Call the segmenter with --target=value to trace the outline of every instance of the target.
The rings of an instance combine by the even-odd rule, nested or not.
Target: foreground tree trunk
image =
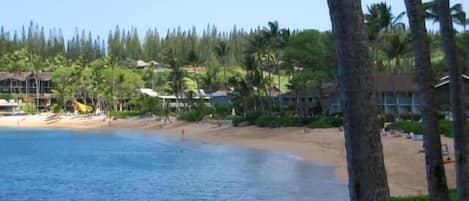
[[[469,138],[464,131],[465,117],[465,109],[463,99],[463,89],[461,86],[461,68],[455,38],[455,34],[448,0],[437,0],[439,11],[440,30],[444,48],[445,58],[449,73],[450,85],[450,89],[451,109],[453,120],[453,132],[455,148],[456,175],[458,198],[461,200],[469,200],[469,146],[467,145]]]
[[[438,122],[435,104],[434,93],[432,69],[431,67],[429,39],[427,35],[425,24],[424,11],[421,0],[405,0],[405,1],[409,23],[412,34],[412,38],[415,57],[415,66],[419,91],[420,101],[420,105],[423,123],[425,157],[426,165],[426,171],[430,200],[435,201],[449,201],[447,184],[442,156],[441,141],[438,129]]]
[[[376,106],[372,83],[371,60],[370,61],[368,38],[364,22],[361,4],[361,0],[328,0],[330,14],[335,40],[335,45],[337,52],[339,75],[339,83],[343,100],[344,112],[345,143],[346,147],[349,181],[349,192],[351,201],[390,201],[390,196],[383,156],[381,140],[379,133],[377,118]]]

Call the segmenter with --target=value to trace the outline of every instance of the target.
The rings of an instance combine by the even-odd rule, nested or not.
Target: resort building
[[[13,100],[8,100],[8,101],[4,99],[0,99],[0,116],[9,115],[13,115],[19,112],[19,108],[20,104],[17,102]]]
[[[416,114],[420,113],[419,105],[420,101],[417,94],[418,90],[418,86],[414,76],[409,74],[376,74],[373,79],[373,84],[376,95],[376,101],[378,112],[386,114]],[[287,108],[293,108],[297,104],[305,110],[309,115],[321,96],[320,103],[323,113],[333,114],[342,112],[342,107],[337,84],[333,83],[326,83],[320,87],[314,86],[310,86],[302,90],[298,91],[298,95],[294,92],[285,93],[281,95],[282,107]],[[449,106],[449,77],[444,75],[435,86],[435,92],[436,104],[443,110],[448,110]],[[465,107],[469,106],[469,76],[462,75],[464,94]],[[296,97],[300,97],[297,103]]]
[[[176,95],[162,95],[152,89],[146,88],[141,88],[140,91],[143,94],[152,97],[158,98],[162,100],[163,104],[168,104],[170,108],[174,109],[178,107],[182,108],[186,106],[191,98],[193,101],[198,101],[201,99],[207,105],[211,104],[210,103],[210,97],[205,95],[204,95],[203,91],[200,92],[201,96],[190,95],[192,92],[189,91],[185,93],[181,93],[177,98]]]
[[[373,77],[373,84],[376,95],[376,103],[378,112],[388,114],[416,114],[420,113],[419,108],[420,101],[417,94],[418,90],[418,86],[414,76],[410,74],[378,74]],[[315,86],[310,86],[296,92],[292,91],[280,95],[281,105],[282,108],[289,108],[293,109],[297,106],[307,114],[312,114],[313,109],[319,103],[322,109],[322,113],[333,114],[342,112],[341,98],[338,92],[338,87],[336,83],[324,83],[321,87]],[[438,106],[449,103],[449,90],[447,77],[443,77],[435,86]],[[464,75],[465,83],[469,84],[469,77]],[[466,95],[466,103],[469,103],[469,96]]]
[[[436,96],[437,100],[437,104],[443,107],[449,108],[450,102],[449,85],[449,76],[445,76],[440,79],[438,84],[435,87]],[[463,74],[461,79],[462,79],[464,95],[464,102],[467,109],[469,105],[469,76]]]
[[[33,75],[33,73],[26,72],[18,73],[14,74],[6,72],[0,72],[0,94],[7,94],[15,96],[18,96],[15,98],[20,99],[24,102],[32,102],[36,101],[36,96],[38,96],[39,103],[38,107],[41,109],[51,105],[52,99],[52,94],[53,84],[51,80],[52,78],[52,73],[48,72],[40,73],[36,76]],[[35,77],[37,77],[39,81],[39,85],[37,87],[36,84]],[[37,90],[39,87],[39,92],[37,95]]]

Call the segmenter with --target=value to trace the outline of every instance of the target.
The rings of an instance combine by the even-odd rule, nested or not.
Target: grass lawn
[[[395,201],[429,201],[428,197],[426,196],[418,196],[414,197],[399,197],[393,198],[390,200]],[[454,190],[450,190],[450,199],[453,201],[457,201],[456,197],[456,191]]]

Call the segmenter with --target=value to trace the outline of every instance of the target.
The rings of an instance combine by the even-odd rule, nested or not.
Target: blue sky
[[[0,14],[0,24],[8,30],[20,30],[23,25],[27,26],[31,20],[43,26],[47,29],[55,27],[62,28],[64,34],[67,39],[74,33],[76,28],[81,29],[107,37],[108,32],[117,25],[125,28],[136,27],[142,33],[149,28],[157,28],[162,35],[169,28],[179,27],[186,29],[195,26],[200,31],[210,24],[216,25],[219,30],[225,31],[229,30],[236,24],[238,28],[250,29],[259,26],[263,26],[269,21],[278,20],[281,26],[296,29],[309,29],[330,30],[330,23],[328,9],[326,0],[4,0],[2,4],[2,10]],[[396,14],[405,10],[404,0],[385,0],[390,5]],[[452,0],[451,4],[463,2],[464,9],[469,13],[469,4],[467,0]],[[363,0],[364,8],[369,4],[379,2],[383,0]],[[438,27],[429,23],[430,28],[436,29]]]

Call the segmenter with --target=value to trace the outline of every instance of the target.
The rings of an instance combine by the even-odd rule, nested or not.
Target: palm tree
[[[420,97],[421,102],[420,105],[423,123],[424,144],[426,167],[426,172],[428,185],[428,189],[430,200],[435,201],[449,201],[449,198],[443,161],[442,156],[441,141],[439,133],[437,116],[434,97],[433,78],[431,65],[429,39],[426,30],[423,5],[420,0],[405,0],[405,1],[409,23],[412,34],[412,38],[415,57],[415,66]]]
[[[197,93],[199,97],[199,103],[201,107],[203,98],[202,97],[199,80],[199,75],[197,72],[197,67],[200,63],[200,58],[198,54],[196,53],[194,49],[191,49],[188,54],[187,57],[187,62],[193,67],[195,79],[196,79],[196,83]]]
[[[456,173],[457,177],[457,184],[458,196],[460,200],[469,200],[469,147],[468,143],[469,137],[469,133],[464,133],[465,120],[465,111],[463,95],[463,89],[461,83],[461,69],[455,37],[455,32],[453,26],[451,12],[448,0],[437,0],[438,5],[440,28],[441,35],[443,42],[446,63],[448,68],[450,83],[450,88],[451,110],[453,118],[453,132],[455,148]]]
[[[270,80],[266,80],[264,76],[264,68],[268,65],[267,61],[269,56],[270,56],[268,48],[268,37],[266,37],[266,32],[258,32],[253,35],[249,39],[249,45],[246,51],[246,57],[253,61],[251,64],[255,70],[253,72],[257,73],[259,80],[259,84],[257,87],[263,91],[264,95],[268,97],[268,104],[270,110],[271,108],[271,101],[270,94],[267,87],[269,84]],[[263,111],[265,111],[263,107]]]
[[[411,49],[410,48],[409,44],[410,40],[408,36],[407,32],[400,31],[396,31],[385,35],[384,40],[384,46],[382,49],[384,53],[389,60],[388,67],[390,72],[397,72],[405,70],[401,65],[402,64],[402,60],[408,55]]]
[[[449,8],[450,15],[452,19],[452,21],[456,24],[463,26],[464,31],[469,23],[469,19],[466,18],[466,14],[464,10],[463,9],[462,4],[458,3],[459,4],[455,4]],[[430,1],[423,4],[424,5],[425,13],[425,18],[428,20],[432,20],[434,24],[440,20],[438,4],[436,0],[432,0],[434,1]]]
[[[271,66],[276,68],[277,74],[277,79],[278,89],[281,90],[281,79],[280,64],[280,60],[283,56],[283,50],[287,43],[289,39],[290,35],[290,30],[284,28],[280,29],[277,21],[272,22],[268,22],[268,27],[263,30],[264,34],[263,34],[269,42],[267,46],[269,50],[266,52],[271,53],[266,57],[268,58],[267,63]],[[280,103],[282,97],[278,96],[278,107],[280,111]],[[271,79],[269,70],[269,80]]]
[[[401,30],[405,29],[405,25],[400,22],[402,18],[405,14],[405,12],[401,12],[398,16],[393,16],[390,6],[385,2],[372,4],[367,7],[367,14],[365,14],[365,18],[366,24],[368,28],[368,34],[371,44],[373,63],[377,60],[378,54],[378,49],[380,38],[381,33],[388,33],[392,30]]]
[[[230,50],[230,48],[225,41],[220,41],[216,47],[215,46],[215,51],[219,58],[220,58],[223,69],[224,84],[226,88],[227,79],[226,74],[226,58]]]
[[[345,145],[346,143],[347,158],[349,182],[350,201],[390,201],[390,196],[383,156],[383,151],[378,128],[376,105],[372,84],[372,67],[369,55],[368,38],[364,21],[360,0],[328,0],[331,21],[335,38],[335,45],[337,52],[339,75],[339,83],[344,110]]]

